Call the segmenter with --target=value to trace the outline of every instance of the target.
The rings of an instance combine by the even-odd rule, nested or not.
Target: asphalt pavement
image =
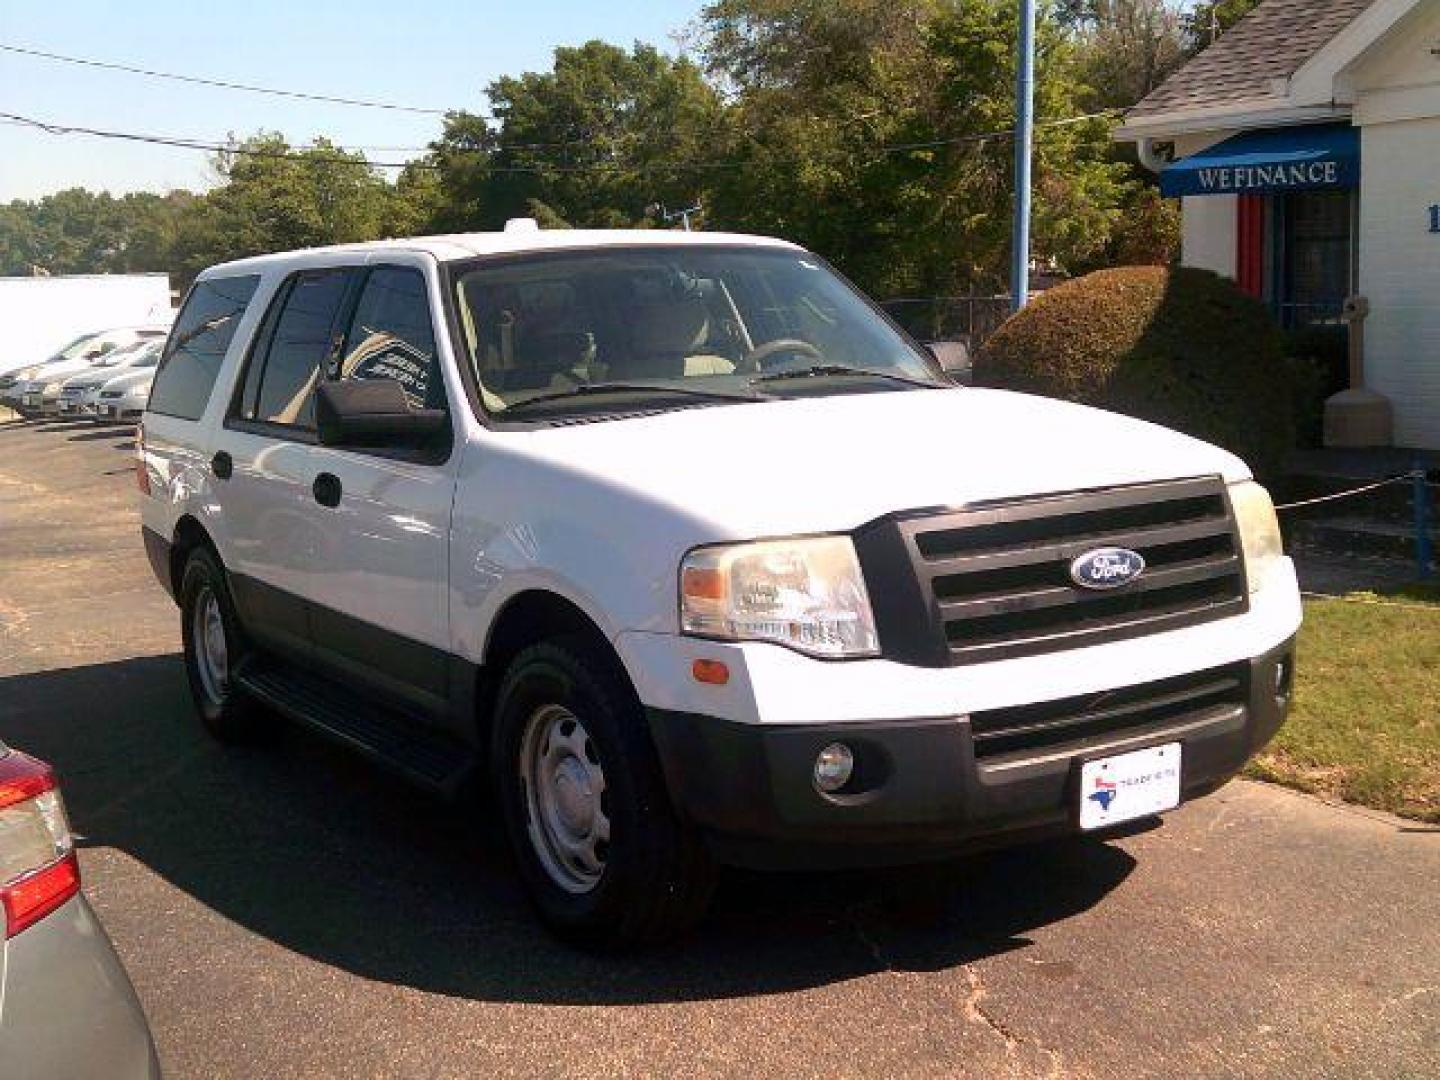
[[[657,951],[622,957],[585,956],[551,940],[531,917],[496,828],[484,810],[439,804],[302,731],[285,731],[272,746],[234,751],[207,741],[192,714],[178,657],[178,613],[151,576],[139,541],[128,430],[68,424],[0,423],[0,737],[56,764],[81,843],[85,887],[133,977],[170,1077],[595,1075],[896,1076],[1440,1076],[1440,830],[1243,781],[1116,841],[1081,840],[994,854],[920,871],[830,875],[727,874],[710,917],[692,938]]]

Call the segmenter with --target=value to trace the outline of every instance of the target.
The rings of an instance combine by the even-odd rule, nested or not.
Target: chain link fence
[[[1011,298],[1003,295],[969,295],[948,297],[898,298],[881,302],[881,307],[914,337],[923,342],[956,341],[965,343],[972,352],[980,347],[1010,314]]]

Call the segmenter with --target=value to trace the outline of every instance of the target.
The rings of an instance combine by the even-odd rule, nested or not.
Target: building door
[[[1356,201],[1352,190],[1323,190],[1286,194],[1275,199],[1277,213],[1276,304],[1282,325],[1289,327],[1337,320],[1346,298],[1354,292],[1356,261],[1355,230]]]

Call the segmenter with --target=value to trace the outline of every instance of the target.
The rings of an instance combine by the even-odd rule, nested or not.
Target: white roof
[[[240,259],[208,268],[202,276],[240,271],[259,272],[276,266],[289,264],[296,256],[345,255],[404,252],[428,254],[441,263],[486,255],[511,254],[604,247],[737,245],[802,250],[796,245],[774,238],[742,234],[717,232],[631,229],[615,230],[548,229],[512,229],[504,231],[427,236],[305,249]]]

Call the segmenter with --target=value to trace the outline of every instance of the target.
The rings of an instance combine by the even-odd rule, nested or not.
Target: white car
[[[152,373],[164,344],[164,338],[151,338],[134,345],[120,348],[106,354],[89,369],[62,381],[57,413],[64,418],[94,417],[101,388],[119,376],[137,369],[151,369]]]
[[[117,328],[99,332],[67,351],[76,355],[64,355],[41,366],[29,374],[26,380],[17,384],[17,408],[22,414],[33,417],[58,415],[61,389],[65,380],[101,364],[110,352],[147,341],[164,340],[169,328],[163,324],[137,327]]]
[[[97,334],[88,333],[71,340],[53,356],[39,363],[24,361],[20,362],[8,361],[0,365],[0,404],[18,410],[23,386],[39,370],[49,364],[77,358],[83,355],[97,356],[104,352],[102,348],[90,346]]]
[[[138,421],[143,413],[151,390],[159,357],[159,347],[146,361],[135,365],[89,392],[86,399],[92,420],[98,424]]]
[[[138,440],[143,538],[156,575],[180,605],[186,672],[200,718],[219,739],[248,739],[278,710],[443,793],[488,778],[530,895],[548,924],[579,941],[625,942],[669,935],[703,912],[717,862],[767,867],[899,863],[1044,836],[1106,829],[1165,811],[1223,785],[1279,729],[1289,704],[1301,600],[1269,496],[1233,454],[1152,424],[1078,405],[945,382],[935,360],[813,254],[780,240],[710,233],[542,231],[523,220],[498,233],[396,241],[259,257],[205,270],[189,293],[158,371]]]

